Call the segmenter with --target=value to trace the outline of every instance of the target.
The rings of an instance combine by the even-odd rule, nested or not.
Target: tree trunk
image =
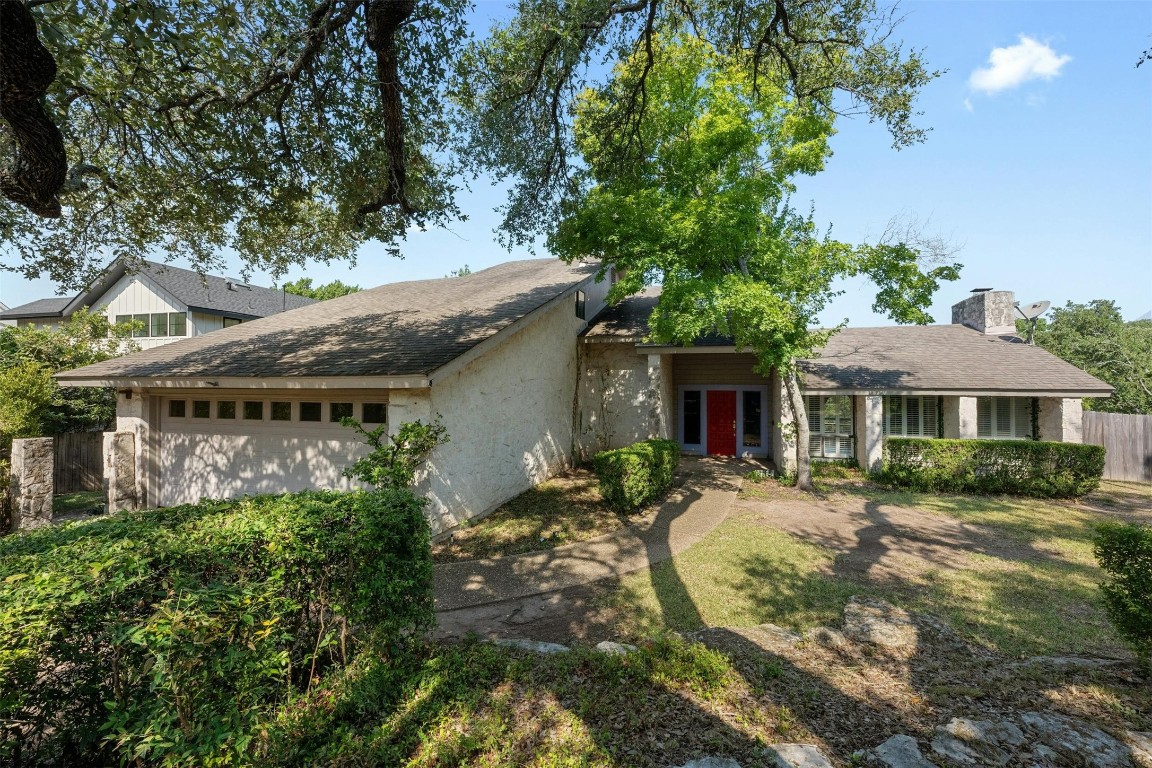
[[[0,117],[8,123],[16,144],[16,152],[7,168],[0,168],[0,194],[39,216],[53,218],[61,216],[61,205],[57,197],[65,182],[67,174],[67,158],[62,135],[44,108],[42,99],[56,76],[57,67],[53,57],[40,41],[34,17],[24,3],[11,0],[0,0]]]
[[[797,472],[796,487],[801,490],[811,492],[813,488],[809,453],[808,449],[809,439],[809,431],[806,411],[798,380],[794,372],[784,373],[784,384],[788,397],[788,401],[796,427],[796,464]]]

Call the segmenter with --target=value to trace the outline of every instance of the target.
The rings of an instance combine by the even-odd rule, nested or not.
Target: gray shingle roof
[[[595,266],[567,265],[556,259],[510,262],[463,277],[393,283],[60,374],[62,380],[163,379],[229,377],[291,377],[408,376],[429,374],[596,273]]]
[[[1061,392],[1088,395],[1108,395],[1111,386],[1040,348],[1027,345],[1009,337],[987,336],[961,325],[844,328],[833,337],[817,359],[802,362],[807,390],[894,390],[997,392]],[[584,334],[595,341],[641,342],[648,332],[647,320],[659,297],[659,289],[651,289],[604,311]],[[732,339],[711,337],[697,341],[698,346],[732,346]]]
[[[298,296],[275,289],[249,285],[222,277],[207,275],[161,263],[142,261],[132,272],[146,275],[180,302],[197,311],[248,319],[263,317],[315,303],[313,299]],[[103,295],[122,277],[130,271],[122,262],[117,262],[108,269],[84,292],[73,298],[62,297],[38,300],[0,313],[0,319],[11,319],[45,317],[60,317],[84,306],[96,306]]]
[[[20,319],[40,317],[60,317],[63,309],[73,300],[67,297],[57,297],[37,300],[0,312],[0,319]]]

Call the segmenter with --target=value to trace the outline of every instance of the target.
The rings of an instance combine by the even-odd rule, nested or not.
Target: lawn
[[[902,509],[949,518],[964,525],[962,530],[995,542],[995,546],[958,550],[945,566],[915,556],[922,543],[913,531],[885,540],[890,557],[907,549],[907,556],[891,558],[899,564],[898,577],[873,578],[866,574],[844,574],[839,566],[845,554],[784,530],[764,518],[772,503],[801,503],[806,497],[771,480],[745,483],[743,498],[754,503],[741,505],[740,510],[693,548],[649,571],[631,574],[605,600],[618,615],[623,634],[639,637],[662,629],[689,630],[707,626],[749,627],[768,622],[800,629],[837,622],[847,598],[853,594],[877,595],[905,608],[943,618],[965,637],[1006,655],[1079,654],[1126,657],[1130,654],[1111,627],[1100,603],[1098,585],[1103,576],[1092,555],[1091,535],[1095,524],[1111,517],[1152,521],[1152,489],[1134,484],[1111,484],[1079,503],[1006,497],[948,496],[891,491],[874,486],[857,473],[834,467],[826,469],[818,480],[820,504],[881,510]]]
[[[524,553],[549,549],[562,545],[586,540],[618,530],[636,519],[613,511],[603,502],[595,475],[586,469],[576,468],[549,480],[511,500],[487,516],[454,532],[452,536],[433,546],[433,557],[436,562],[450,562]]]
[[[90,513],[103,510],[103,506],[106,502],[106,494],[102,491],[87,491],[56,495],[53,499],[53,510],[54,516],[63,516],[74,518]]]

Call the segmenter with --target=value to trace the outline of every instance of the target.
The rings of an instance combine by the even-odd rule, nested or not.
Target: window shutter
[[[809,455],[813,457],[821,457],[823,454],[823,436],[819,434],[814,433],[809,436]]]
[[[853,454],[852,445],[852,440],[850,436],[840,436],[838,439],[838,456],[841,458],[851,458]]]
[[[888,434],[895,436],[901,436],[905,435],[903,423],[903,412],[904,398],[897,396],[890,396],[886,416],[887,416]]]
[[[992,421],[992,398],[988,397],[977,398],[977,438],[993,438]]]
[[[923,421],[923,435],[927,437],[939,438],[938,423],[937,397],[926,397],[922,399]]]
[[[1018,398],[1013,398],[1014,404],[1014,437],[1017,439],[1027,439],[1031,437],[1031,426],[1030,399],[1020,397]]]
[[[920,416],[921,416],[920,410],[921,398],[917,397],[905,397],[906,423],[906,435],[914,437],[921,436]]]
[[[821,397],[812,395],[807,397],[807,413],[809,430],[811,434],[820,434],[822,421],[821,416],[822,411],[821,406]]]

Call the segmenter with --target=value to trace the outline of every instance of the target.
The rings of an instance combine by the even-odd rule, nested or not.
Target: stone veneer
[[[11,452],[11,491],[13,508],[12,517],[12,529],[17,530],[31,529],[51,524],[53,511],[54,481],[54,439],[49,437],[20,439],[13,440]]]
[[[965,325],[987,335],[1011,335],[1016,333],[1015,322],[1015,301],[1013,291],[984,291],[976,293],[952,306],[952,323]]]

